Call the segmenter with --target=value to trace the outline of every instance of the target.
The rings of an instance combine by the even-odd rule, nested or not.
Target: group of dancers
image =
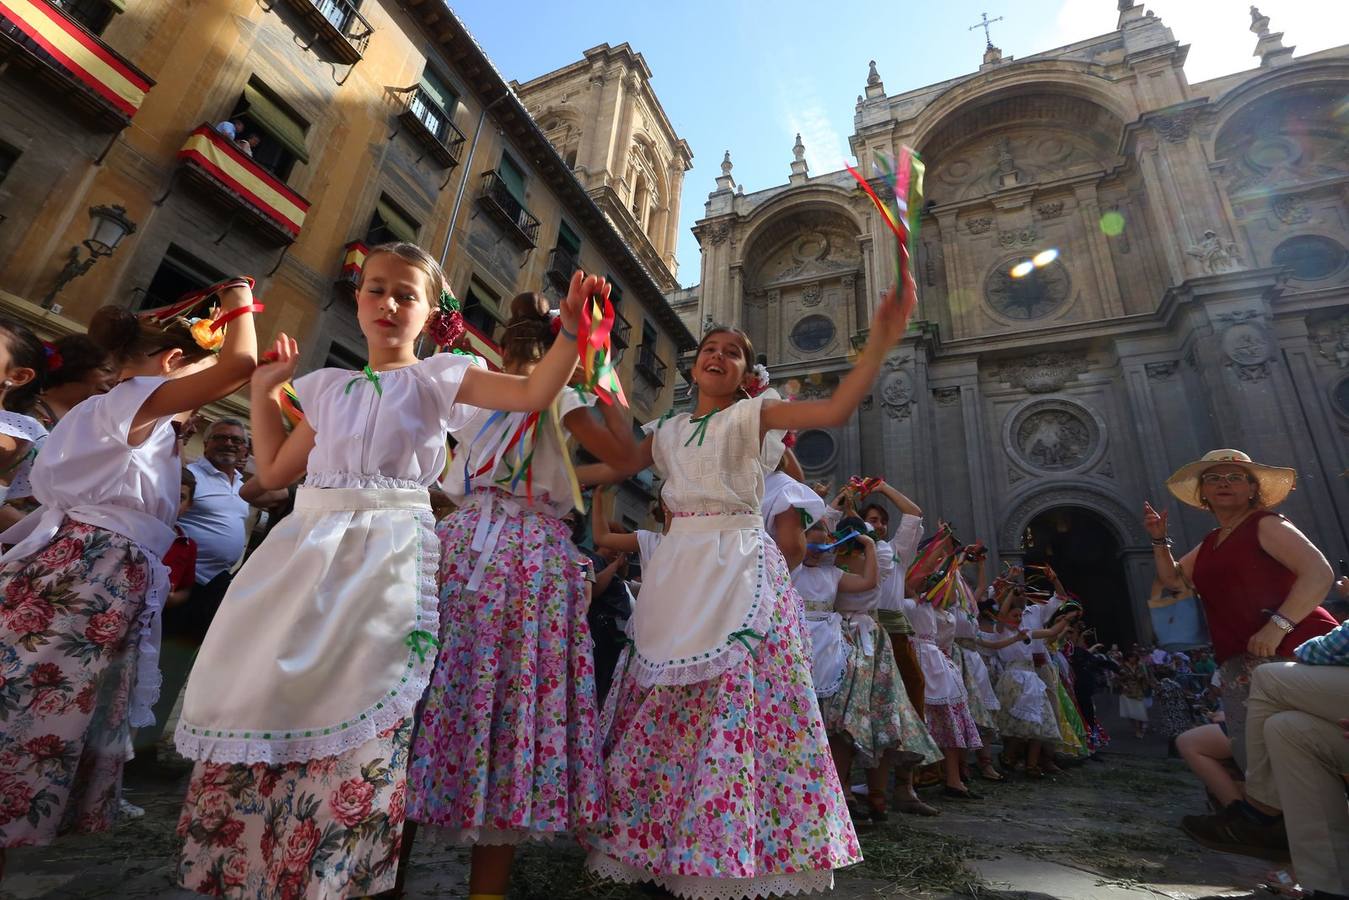
[[[105,830],[115,822],[131,728],[148,725],[158,691],[159,620],[169,583],[162,557],[174,540],[181,468],[178,422],[249,384],[256,477],[267,490],[302,481],[292,514],[277,523],[235,576],[192,668],[174,738],[178,751],[195,762],[178,824],[181,885],[204,894],[238,897],[349,897],[394,892],[415,832],[473,846],[469,893],[476,900],[505,895],[515,845],[571,835],[588,848],[590,869],[616,881],[649,882],[682,897],[753,897],[828,889],[835,869],[861,860],[826,728],[870,718],[818,705],[806,619],[784,553],[768,533],[799,514],[765,516],[766,482],[782,463],[787,432],[844,423],[870,390],[888,351],[905,332],[917,298],[911,276],[879,299],[865,349],[829,399],[790,403],[758,390],[750,338],[736,328],[714,327],[702,337],[693,366],[694,409],[650,422],[640,442],[619,404],[598,401],[577,373],[584,304],[608,298],[604,279],[577,271],[556,313],[535,294],[515,298],[503,341],[503,372],[466,353],[416,354],[421,335],[452,343],[454,308],[438,263],[417,246],[397,242],[369,252],[355,298],[369,362],[360,372],[326,368],[293,379],[301,351],[282,333],[259,360],[251,279],[237,278],[210,289],[219,310],[199,320],[102,308],[88,333],[121,367],[118,385],[73,407],[50,432],[30,468],[35,510],[0,537],[0,746],[0,847],[48,844],[65,834]],[[587,609],[593,572],[574,547],[563,517],[582,501],[577,480],[612,484],[650,466],[662,477],[670,527],[647,547],[643,585],[603,711],[597,707]],[[17,324],[0,335],[5,392],[33,374]],[[921,732],[910,718],[866,737],[859,757],[870,762]],[[457,509],[435,525],[427,489],[440,481]],[[599,460],[581,473],[568,459],[573,439]]]

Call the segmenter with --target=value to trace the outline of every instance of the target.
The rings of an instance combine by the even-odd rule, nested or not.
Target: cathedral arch
[[[1349,60],[1319,60],[1302,62],[1279,68],[1257,76],[1235,88],[1213,106],[1213,127],[1209,133],[1206,147],[1212,159],[1219,160],[1223,158],[1220,147],[1231,142],[1235,128],[1245,127],[1241,119],[1250,119],[1254,106],[1258,117],[1260,103],[1276,95],[1292,96],[1316,92],[1324,92],[1342,99],[1349,79]]]
[[[1013,553],[1020,545],[1021,535],[1037,516],[1054,508],[1065,507],[1084,509],[1099,517],[1115,535],[1122,548],[1148,545],[1148,540],[1139,523],[1140,516],[1131,513],[1117,497],[1103,489],[1081,481],[1036,484],[1009,499],[998,536],[998,546],[1005,553]]]

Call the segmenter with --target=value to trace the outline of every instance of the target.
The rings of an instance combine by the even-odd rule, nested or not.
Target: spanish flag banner
[[[0,17],[12,23],[51,56],[75,78],[93,91],[128,119],[134,116],[154,83],[46,0],[0,0]]]
[[[477,355],[485,359],[493,370],[501,370],[502,359],[499,348],[487,337],[466,320],[465,324],[466,332],[465,336],[469,349]]]
[[[342,268],[342,277],[354,283],[358,281],[366,258],[370,249],[361,241],[352,241],[346,245]]]
[[[259,213],[293,238],[297,236],[304,222],[310,203],[248,157],[209,124],[202,124],[192,132],[178,154],[179,159],[200,169],[225,188],[243,199]]]

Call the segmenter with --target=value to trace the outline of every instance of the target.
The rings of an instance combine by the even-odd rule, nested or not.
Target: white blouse
[[[502,459],[500,455],[510,437],[529,414],[525,413],[501,413],[488,409],[474,409],[464,424],[453,429],[452,433],[457,443],[441,486],[456,502],[460,502],[475,488],[494,487],[520,497],[534,496],[536,502],[548,504],[557,515],[564,515],[572,506],[571,479],[567,469],[568,446],[560,441],[553,421],[541,421],[538,429],[529,486],[523,478],[514,485],[497,480],[509,474],[519,444]],[[571,412],[595,406],[597,398],[594,394],[566,386],[546,415],[561,424]],[[473,477],[483,466],[492,462],[495,456],[496,464],[489,472]]]
[[[30,443],[23,455],[12,467],[9,486],[0,486],[0,501],[11,499],[20,499],[32,496],[32,490],[30,478],[31,470],[38,452],[48,435],[46,428],[35,419],[22,414],[0,410],[0,433]]]
[[[470,357],[442,352],[411,366],[374,374],[377,383],[362,372],[333,368],[318,369],[293,382],[307,418],[317,435],[308,459],[306,486],[338,488],[405,488],[430,487],[443,473],[447,457],[446,433],[464,426],[478,409],[455,402],[465,374],[473,364]]]
[[[768,392],[753,399],[742,400],[695,421],[687,412],[649,422],[643,429],[654,436],[652,450],[655,470],[666,480],[661,496],[674,513],[762,515],[765,473],[775,467],[781,456],[781,441],[770,436],[760,437],[760,412],[764,401],[776,397]]]
[[[1011,644],[997,650],[997,657],[1006,664],[1020,661],[1031,663],[1033,651],[1031,643],[1023,639],[1015,641]],[[1014,632],[1001,627],[992,639],[999,640],[1012,636]],[[1021,629],[1025,630],[1026,626],[1023,618]]]
[[[878,608],[885,594],[887,585],[896,571],[894,550],[886,541],[876,543],[877,578],[877,586],[865,591],[857,592],[840,592],[835,607],[841,612],[870,612]]]
[[[803,565],[791,573],[791,581],[797,592],[809,609],[817,611],[832,610],[838,595],[838,585],[844,573],[832,565]]]
[[[824,501],[811,489],[784,472],[772,471],[765,475],[765,483],[763,503],[763,514],[766,529],[770,535],[774,535],[774,525],[776,517],[790,509],[794,508],[810,516],[810,522],[823,520],[826,510]]]

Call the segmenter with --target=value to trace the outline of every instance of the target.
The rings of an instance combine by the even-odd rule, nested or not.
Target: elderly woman
[[[1334,629],[1338,623],[1320,606],[1335,578],[1323,554],[1288,520],[1270,511],[1294,489],[1296,471],[1257,463],[1237,450],[1216,450],[1177,471],[1166,483],[1172,494],[1184,503],[1210,511],[1219,525],[1178,562],[1173,558],[1167,533],[1167,515],[1145,504],[1144,525],[1152,539],[1158,576],[1165,586],[1180,590],[1193,586],[1205,611],[1221,676],[1223,706],[1234,758],[1244,772],[1247,764],[1245,722],[1252,669],[1266,662],[1291,659],[1298,644]],[[1260,811],[1243,804],[1241,810],[1259,826]],[[1188,827],[1194,817],[1186,817],[1186,830],[1203,844],[1205,836]]]

